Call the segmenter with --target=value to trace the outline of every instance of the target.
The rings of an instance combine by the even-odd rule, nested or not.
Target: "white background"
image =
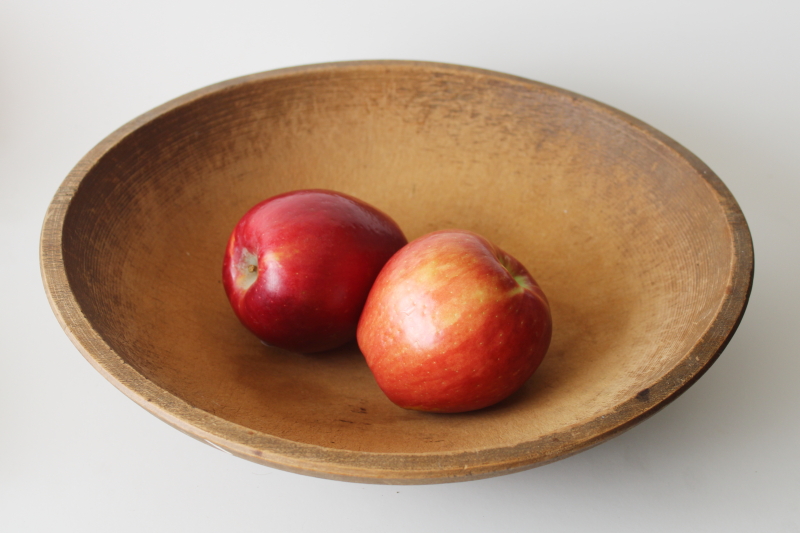
[[[391,532],[644,531],[800,532],[800,343],[800,283],[800,149],[800,3],[788,1],[445,1],[201,1],[139,0],[135,2],[6,0],[0,2],[0,391],[0,532],[367,531]],[[47,303],[38,268],[38,233],[50,198],[73,165],[102,138],[132,118],[172,98],[217,81],[279,67],[352,59],[420,59],[476,66],[523,76],[581,93],[630,113],[673,137],[704,160],[730,188],[748,219],[755,243],[756,275],[751,301],[739,331],[719,360],[695,386],[653,418],[603,445],[560,462],[518,474],[479,481],[433,486],[375,486],[323,480],[274,470],[238,459],[184,436],[132,403],[89,366],[60,329]]]

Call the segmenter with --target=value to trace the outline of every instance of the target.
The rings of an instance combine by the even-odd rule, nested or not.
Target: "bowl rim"
[[[370,483],[407,484],[437,483],[482,478],[525,470],[564,458],[603,442],[632,427],[670,403],[701,377],[722,353],[741,322],[752,289],[754,269],[754,255],[751,235],[742,211],[727,187],[700,159],[669,137],[639,120],[610,106],[560,88],[516,76],[478,68],[434,62],[394,60],[369,60],[314,64],[273,70],[230,79],[185,94],[151,110],[123,125],[100,142],[77,163],[57,190],[46,212],[40,238],[40,269],[48,301],[59,323],[71,341],[94,368],[122,392],[143,408],[184,433],[234,455],[279,469],[325,478]],[[150,381],[122,359],[92,327],[71,291],[64,264],[62,240],[65,217],[83,178],[116,145],[139,128],[163,115],[211,95],[247,84],[317,73],[331,73],[358,70],[419,69],[493,78],[502,82],[526,86],[580,102],[612,120],[619,121],[653,139],[691,165],[713,190],[726,218],[733,245],[733,258],[725,296],[707,330],[682,360],[655,383],[624,401],[602,416],[564,428],[559,432],[516,445],[470,452],[378,453],[336,449],[293,441],[252,430],[197,408]]]

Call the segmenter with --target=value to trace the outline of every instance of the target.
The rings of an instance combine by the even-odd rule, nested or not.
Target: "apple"
[[[354,339],[360,314],[374,280],[388,259],[408,242],[398,225],[387,215],[366,203],[347,195],[327,190],[300,190],[279,195],[261,202],[248,211],[236,225],[229,239],[223,263],[223,285],[234,312],[242,323],[266,344],[301,353],[320,352],[338,347]]]
[[[446,230],[429,234],[415,240],[396,253],[381,271],[370,292],[359,322],[357,333],[358,344],[379,386],[392,402],[406,409],[449,413],[476,410],[499,402],[520,388],[539,366],[549,346],[552,328],[549,305],[544,293],[521,263],[476,233],[458,230]]]

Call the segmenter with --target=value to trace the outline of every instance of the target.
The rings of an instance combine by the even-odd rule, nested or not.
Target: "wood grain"
[[[732,195],[710,169],[680,145],[632,117],[584,97],[538,83],[493,72],[441,64],[379,61],[319,65],[268,72],[217,84],[169,102],[117,130],[88,154],[65,179],[47,212],[41,239],[41,271],[52,307],[67,334],[95,368],[138,404],[182,431],[245,458],[282,469],[328,478],[377,483],[425,483],[465,480],[519,471],[562,458],[608,439],[657,411],[700,377],[722,351],[742,318],[752,284],[753,252],[748,226]],[[331,353],[307,356],[264,347],[236,321],[221,287],[221,263],[227,237],[239,217],[257,201],[278,193],[301,188],[328,188],[356,196],[392,215],[410,239],[437,229],[460,228],[480,233],[526,264],[553,304],[554,332],[552,347],[539,371],[518,394],[492,408],[456,416],[403,411],[383,397],[354,344]]]

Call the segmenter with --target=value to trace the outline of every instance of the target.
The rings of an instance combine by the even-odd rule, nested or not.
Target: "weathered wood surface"
[[[526,469],[573,454],[608,439],[654,413],[693,383],[719,356],[742,317],[752,283],[753,251],[748,227],[734,198],[709,168],[677,143],[637,120],[592,100],[535,82],[475,69],[417,62],[356,62],[285,69],[225,82],[181,97],[136,119],[105,139],[78,164],[58,191],[47,214],[42,234],[41,267],[49,299],[65,331],[92,365],[134,401],[182,431],[245,458],[287,470],[329,478],[379,483],[429,483],[479,478]],[[495,407],[462,415],[436,415],[405,411],[391,404],[378,389],[355,345],[327,354],[304,356],[265,348],[236,321],[219,283],[225,241],[238,218],[255,202],[281,192],[302,188],[329,188],[357,196],[393,216],[410,239],[440,228],[463,228],[480,233],[522,261],[544,289],[552,305],[554,328],[552,347],[539,371],[520,392]]]

